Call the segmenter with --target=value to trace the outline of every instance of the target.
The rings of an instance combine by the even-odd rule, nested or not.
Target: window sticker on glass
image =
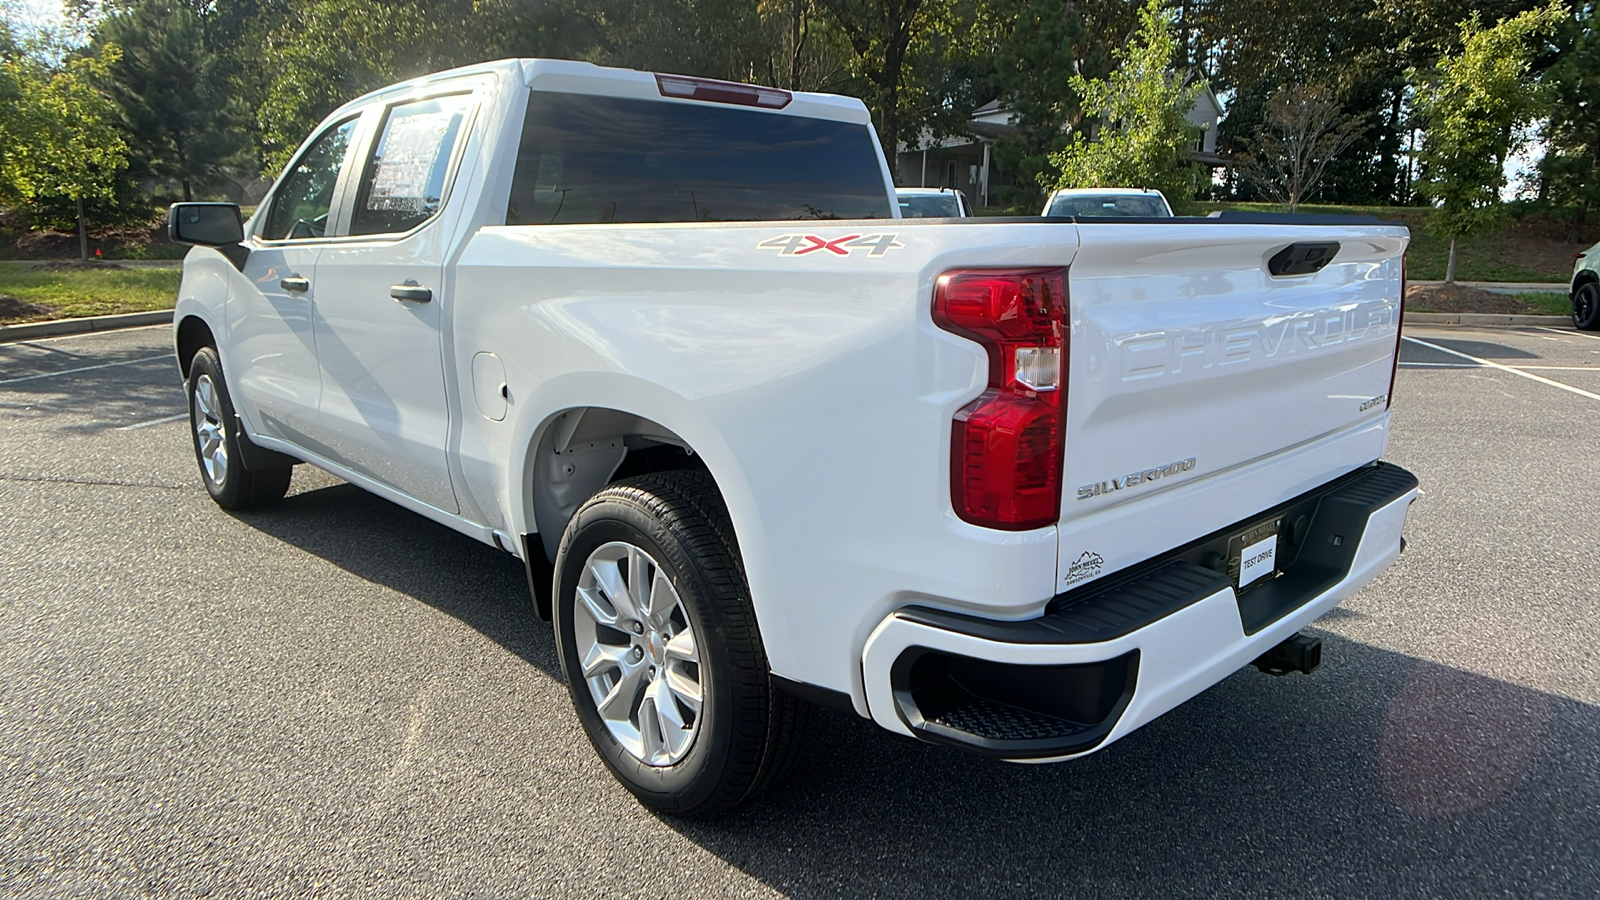
[[[406,231],[427,220],[439,209],[451,157],[473,99],[468,95],[456,95],[400,104],[390,111],[376,150],[369,164],[352,227],[354,235]]]

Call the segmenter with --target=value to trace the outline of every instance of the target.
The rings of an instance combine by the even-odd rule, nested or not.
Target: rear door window
[[[868,126],[723,106],[536,91],[530,97],[508,209],[508,225],[883,218],[891,216],[891,201]]]
[[[407,232],[436,214],[442,201],[455,148],[462,135],[464,122],[474,107],[471,95],[462,94],[429,98],[395,105],[388,111],[372,155],[365,168],[351,224],[351,234],[364,235]]]

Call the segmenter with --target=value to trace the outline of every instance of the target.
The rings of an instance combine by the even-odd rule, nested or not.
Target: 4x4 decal
[[[855,249],[868,249],[868,256],[877,257],[885,255],[891,249],[901,248],[905,245],[897,241],[897,233],[880,233],[876,234],[849,234],[832,238],[810,234],[786,234],[771,238],[758,244],[759,249],[778,249],[780,256],[801,256],[823,251],[831,255],[848,256]]]

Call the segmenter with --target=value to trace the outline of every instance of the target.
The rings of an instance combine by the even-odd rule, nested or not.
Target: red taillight
[[[1385,410],[1391,407],[1397,377],[1398,365],[1402,343],[1402,334],[1407,284],[1406,258],[1403,254],[1401,261],[1401,297],[1397,319],[1397,334],[1391,372],[1391,380],[1388,393],[1385,399]]]
[[[776,109],[785,108],[792,100],[792,93],[786,90],[696,77],[656,74],[658,89],[662,96]]]
[[[957,515],[971,524],[1006,530],[1027,530],[1056,523],[1060,515],[1065,405],[1067,269],[962,270],[946,273],[937,280],[932,318],[942,328],[980,343],[988,353],[989,366],[988,390],[957,413],[952,424],[952,501]]]

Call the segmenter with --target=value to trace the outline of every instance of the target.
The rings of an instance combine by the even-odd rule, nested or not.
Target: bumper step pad
[[[929,723],[995,741],[1024,741],[1058,739],[1076,736],[1088,730],[1087,726],[1044,714],[982,698],[973,698],[970,702],[944,713]]]

